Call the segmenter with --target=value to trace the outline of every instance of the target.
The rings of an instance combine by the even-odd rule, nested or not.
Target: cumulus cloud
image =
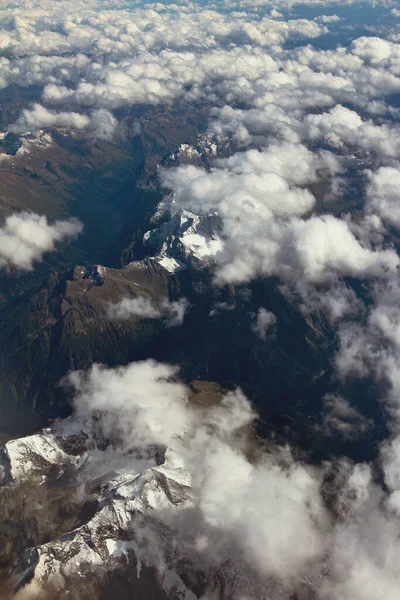
[[[217,132],[230,132],[239,143],[245,145],[269,141],[271,135],[291,141],[323,139],[341,152],[349,146],[358,147],[375,152],[385,158],[398,156],[397,127],[390,117],[378,125],[366,117],[365,113],[383,118],[397,112],[385,99],[398,92],[399,86],[398,69],[398,44],[378,38],[357,38],[348,48],[339,47],[333,50],[323,50],[310,46],[302,46],[285,54],[273,55],[274,63],[262,77],[266,87],[258,81],[249,83],[254,96],[247,94],[245,108],[232,107],[232,100],[214,109],[215,119],[210,128]]]
[[[348,469],[347,481],[342,489],[342,496],[345,500],[346,519],[336,525],[333,533],[331,551],[327,566],[331,569],[331,575],[323,581],[320,596],[325,600],[373,600],[379,596],[394,600],[398,594],[399,576],[398,572],[399,530],[398,520],[382,507],[383,493],[373,482],[371,470],[367,465],[357,465]]]
[[[367,210],[378,215],[387,223],[397,228],[400,228],[400,169],[393,167],[382,167],[375,172],[371,172],[369,184],[367,190]]]
[[[202,213],[222,207],[235,209],[235,218],[239,216],[239,207],[251,214],[254,209],[258,209],[261,217],[277,214],[282,216],[294,214],[301,215],[310,212],[314,206],[315,199],[309,191],[298,186],[317,180],[318,158],[301,145],[287,143],[282,145],[272,145],[265,151],[250,150],[244,153],[238,153],[227,159],[216,160],[216,167],[209,172],[197,167],[186,165],[176,169],[169,169],[161,172],[162,182],[165,186],[174,189],[177,204],[196,213],[199,209]],[[291,169],[290,165],[292,161],[296,161],[297,169]],[[231,207],[226,206],[232,196]]]
[[[167,298],[155,299],[141,296],[133,298],[124,298],[116,304],[109,305],[108,314],[110,318],[116,320],[127,320],[132,318],[147,319],[157,319],[166,318],[168,326],[177,326],[182,324],[184,319],[185,313],[188,307],[188,303],[185,298],[175,301],[170,302]]]
[[[304,19],[276,21],[266,16],[260,19],[243,12],[230,12],[229,17],[224,11],[204,9],[193,4],[179,7],[154,3],[151,8],[131,5],[129,10],[120,10],[117,4],[111,10],[91,10],[89,6],[83,12],[70,5],[67,19],[64,13],[54,8],[43,12],[25,9],[23,18],[17,17],[4,10],[5,35],[2,40],[2,88],[15,83],[22,86],[37,85],[44,89],[43,100],[48,103],[83,105],[109,109],[139,103],[153,104],[170,103],[178,98],[203,99],[208,95],[206,88],[211,84],[215,94],[229,94],[226,78],[239,94],[246,70],[252,79],[262,74],[258,71],[272,62],[268,55],[258,57],[251,47],[259,48],[278,47],[288,41],[315,38],[328,31],[324,25]],[[235,55],[242,60],[234,62]]]
[[[398,439],[387,445],[382,455],[389,495],[374,481],[374,473],[368,464],[353,464],[347,459],[312,468],[294,460],[288,449],[261,451],[250,461],[247,450],[256,413],[240,390],[233,391],[215,405],[200,408],[188,401],[188,389],[178,381],[176,368],[151,361],[145,361],[110,370],[95,364],[88,373],[79,372],[70,374],[68,383],[75,388],[75,418],[84,423],[93,414],[105,437],[113,443],[113,452],[105,453],[104,460],[118,460],[119,453],[123,453],[125,469],[129,462],[129,450],[148,447],[155,444],[168,446],[180,457],[180,465],[191,474],[191,502],[178,510],[163,509],[157,515],[171,531],[179,557],[197,557],[196,561],[207,575],[229,558],[230,565],[238,572],[245,566],[253,575],[253,593],[274,585],[288,593],[299,588],[305,576],[311,588],[324,600],[355,599],[395,598],[399,581],[399,527],[395,492],[400,488]],[[362,417],[342,398],[329,397],[332,417],[342,423],[354,420],[363,425]],[[142,529],[143,552],[156,545],[158,561],[167,553],[162,537]],[[239,588],[233,598],[240,598]],[[97,450],[97,460],[103,460]]]
[[[186,400],[186,389],[182,384],[174,380],[177,374],[177,368],[150,360],[142,363],[135,363],[115,369],[108,369],[100,365],[94,365],[88,373],[80,371],[71,373],[65,383],[76,389],[75,404],[77,417],[84,422],[94,413],[99,412],[102,416],[103,432],[110,437],[117,436],[122,442],[124,448],[154,444],[172,445],[175,436],[185,432],[190,425],[190,413],[185,410]]]
[[[343,106],[337,105],[327,113],[308,115],[304,121],[304,136],[312,140],[323,138],[329,145],[340,148],[346,145],[350,147],[358,147],[375,152],[379,155],[391,158],[398,158],[400,154],[400,148],[398,139],[399,127],[387,124],[376,125],[370,120],[364,121],[358,113]]]
[[[264,106],[274,106],[286,115],[286,119],[298,118],[306,110],[335,106],[337,102],[372,108],[374,100],[396,93],[399,88],[397,43],[377,38],[359,38],[350,47],[326,51],[303,47],[296,51],[284,49],[286,43],[295,44],[301,40],[313,40],[329,31],[328,27],[335,17],[323,15],[317,20],[272,18],[267,14],[268,2],[260,15],[247,4],[244,11],[224,10],[223,4],[217,3],[210,9],[191,4],[173,5],[154,4],[150,7],[132,3],[129,9],[115,4],[110,11],[89,3],[83,8],[69,7],[68,17],[58,8],[50,7],[38,11],[25,6],[24,14],[16,16],[7,8],[2,11],[5,33],[2,40],[2,73],[0,85],[34,85],[43,89],[42,99],[47,104],[112,109],[139,103],[154,104],[170,103],[182,98],[189,101],[204,101],[218,105],[240,101],[261,112]]]
[[[192,504],[188,509],[191,516],[186,534],[202,540],[202,557],[209,569],[214,559],[223,560],[223,556],[217,558],[219,549],[225,554],[230,544],[230,555],[258,570],[262,577],[273,576],[289,588],[305,570],[311,561],[322,554],[326,547],[326,534],[330,521],[318,492],[320,481],[316,471],[290,459],[288,467],[280,465],[274,457],[266,455],[256,464],[250,463],[243,451],[248,428],[256,416],[248,401],[239,389],[230,393],[218,404],[201,410],[187,403],[187,389],[176,380],[176,368],[147,360],[112,370],[95,364],[88,373],[76,372],[69,375],[69,382],[76,390],[75,403],[76,417],[85,422],[92,413],[100,415],[103,433],[125,452],[131,448],[146,447],[153,444],[166,445],[179,454],[192,479]],[[179,527],[179,522],[186,517],[174,514],[160,515],[170,527]],[[185,550],[185,537],[176,541]],[[299,536],[305,543],[295,543]],[[217,542],[217,548],[208,545]]]
[[[374,301],[370,306],[366,322],[362,323],[357,321],[345,324],[340,328],[341,348],[337,358],[339,370],[343,375],[353,371],[363,374],[371,368],[380,376],[386,371],[385,364],[388,368],[396,362],[398,350],[400,349],[400,313],[397,301],[399,290],[399,283],[397,277],[392,277],[386,282],[377,283],[373,291]]]
[[[200,214],[217,214],[222,218],[224,247],[211,258],[217,265],[217,276],[221,282],[244,282],[260,276],[278,276],[284,281],[299,279],[312,282],[324,282],[336,275],[356,277],[376,277],[395,272],[400,262],[394,249],[372,249],[355,236],[348,221],[329,215],[304,217],[315,207],[315,197],[303,186],[318,180],[318,172],[324,161],[299,144],[285,143],[280,145],[272,145],[262,152],[251,150],[218,160],[211,172],[189,165],[162,171],[161,176],[164,185],[174,190],[174,200],[177,206]],[[290,167],[296,163],[296,170]]]
[[[0,230],[0,267],[15,267],[19,269],[29,271],[33,269],[33,264],[42,260],[45,253],[55,250],[56,243],[68,239],[75,238],[82,230],[82,225],[78,220],[74,219],[59,221],[49,224],[46,217],[34,213],[22,212],[7,217],[3,226]]]
[[[315,20],[318,22],[325,23],[323,24],[330,23],[336,23],[342,20],[338,15],[322,15],[318,17],[317,16]]]
[[[272,462],[253,466],[240,454],[225,443],[212,439],[201,448],[205,455],[200,468],[200,478],[196,472],[195,481],[199,496],[199,507],[207,524],[216,529],[241,548],[248,561],[264,576],[273,576],[285,582],[288,587],[293,584],[311,561],[322,554],[325,548],[325,534],[329,521],[318,494],[318,480],[308,468],[294,464],[285,470]],[[306,543],[301,544],[295,543],[295,530]],[[277,525],[284,522],[284,528]],[[226,502],[228,496],[231,502]]]
[[[389,510],[393,511],[396,515],[400,515],[400,437],[397,436],[384,444],[381,450],[381,456],[383,469],[385,478],[385,482],[389,489],[390,493],[387,503]]]
[[[18,133],[24,133],[38,130],[44,127],[48,127],[52,126],[59,127],[67,127],[73,129],[88,129],[94,132],[96,136],[101,139],[111,139],[117,131],[118,126],[117,121],[113,115],[107,110],[103,109],[93,110],[89,116],[75,112],[57,112],[51,111],[39,104],[34,104],[31,109],[24,109],[21,114],[16,123],[11,127],[11,131]]]

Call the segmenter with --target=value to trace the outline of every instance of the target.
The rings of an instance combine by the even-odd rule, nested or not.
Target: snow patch
[[[199,260],[203,260],[214,256],[223,249],[223,243],[221,239],[217,237],[213,238],[208,238],[204,236],[197,233],[192,233],[194,234],[185,235],[182,240],[184,244]]]
[[[178,271],[182,270],[186,268],[184,264],[180,261],[174,258],[171,258],[167,256],[165,256],[160,259],[155,259],[164,269],[171,273],[174,273]]]
[[[67,462],[71,462],[71,457],[61,449],[53,435],[45,433],[46,434],[37,434],[20,439],[7,442],[4,447],[5,454],[8,458],[9,462],[11,480],[15,482],[30,478],[36,475],[41,475],[44,469],[48,468],[51,464],[62,464]]]
[[[103,279],[105,278],[107,270],[107,268],[101,265],[96,265],[97,272],[100,278]]]
[[[223,250],[224,245],[221,238],[222,228],[222,221],[216,213],[200,216],[185,210],[181,211],[176,207],[173,197],[169,196],[160,203],[156,213],[157,217],[152,222],[167,218],[158,227],[145,233],[143,237],[143,243],[149,250],[152,259],[157,259],[160,264],[172,272],[177,272],[177,264],[180,268],[187,265],[194,258],[198,263],[212,261],[216,254]]]

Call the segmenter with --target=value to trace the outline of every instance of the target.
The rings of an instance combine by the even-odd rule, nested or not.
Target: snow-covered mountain
[[[135,539],[134,524],[144,519],[157,519],[157,511],[189,506],[191,501],[190,475],[183,469],[178,455],[171,450],[156,448],[150,449],[146,456],[136,455],[123,456],[116,462],[115,457],[108,463],[100,453],[79,447],[78,441],[87,443],[88,435],[82,432],[80,436],[58,435],[49,429],[32,436],[9,442],[4,446],[1,458],[3,481],[16,488],[28,480],[41,486],[54,485],[67,473],[70,483],[74,480],[80,485],[75,488],[75,494],[84,494],[83,489],[91,491],[96,503],[96,509],[92,517],[86,522],[67,533],[38,547],[29,548],[20,557],[14,570],[13,579],[15,590],[28,594],[40,594],[39,590],[50,589],[61,597],[67,597],[72,590],[75,594],[86,577],[95,574],[101,578],[102,574],[128,566],[134,566],[139,585],[142,569],[152,569],[151,563],[145,547],[141,547]],[[166,566],[158,579],[154,574],[154,587],[159,586],[170,598],[194,600],[196,596],[187,589],[177,573]],[[81,455],[73,455],[66,452],[66,446],[72,447],[74,452],[81,451]]]
[[[204,216],[199,216],[185,210],[181,211],[175,206],[174,199],[172,195],[160,203],[153,221],[154,225],[160,224],[144,234],[143,243],[150,256],[168,270],[173,272],[190,266],[197,267],[204,261],[210,263],[217,252],[223,249],[222,230],[222,221],[216,213]]]
[[[186,470],[181,456],[173,449],[155,445],[122,453],[110,442],[107,446],[96,428],[96,420],[79,430],[73,420],[68,419],[34,435],[7,442],[2,450],[0,459],[2,478],[0,490],[14,493],[14,502],[32,502],[28,519],[35,519],[35,511],[45,509],[45,500],[40,507],[39,491],[45,494],[57,489],[81,507],[73,527],[42,544],[30,547],[23,551],[16,562],[11,577],[13,598],[39,598],[46,597],[69,598],[103,598],[106,590],[122,577],[128,587],[122,598],[173,600],[195,600],[203,596],[205,589],[219,598],[263,598],[261,585],[250,578],[248,570],[235,559],[235,548],[215,567],[211,577],[204,569],[204,557],[199,547],[188,545],[185,557],[179,554],[175,530],[169,527],[167,515],[173,515],[175,523],[180,513],[182,525],[195,507],[191,473]],[[287,600],[292,597],[272,580],[268,580],[268,599]],[[30,499],[26,493],[25,485],[37,490]],[[303,584],[308,594],[312,594],[313,582]],[[27,523],[19,522],[19,528],[28,527]],[[24,490],[22,501],[18,490]],[[185,536],[185,531],[181,530],[178,535]]]
[[[222,220],[215,211],[201,216],[188,210],[182,210],[175,201],[174,194],[169,194],[164,197],[158,205],[150,221],[151,228],[143,235],[143,244],[146,254],[158,262],[168,270],[172,272],[190,267],[197,268],[203,265],[212,263],[215,255],[223,249],[222,228]],[[227,137],[209,134],[199,135],[196,145],[182,144],[167,154],[160,163],[160,167],[175,167],[186,164],[210,168],[213,159],[227,156],[231,150],[231,143]]]
[[[192,600],[208,598],[222,600],[294,600],[312,600],[326,570],[324,562],[325,532],[330,520],[318,493],[320,476],[297,461],[289,449],[260,443],[253,428],[256,413],[240,389],[228,393],[217,385],[199,381],[187,387],[178,381],[175,367],[149,360],[111,370],[95,364],[89,373],[72,372],[69,383],[75,390],[73,415],[33,435],[7,442],[1,451],[0,514],[0,566],[7,567],[13,598],[103,599],[116,597],[143,600]],[[305,519],[310,529],[301,529],[310,541],[310,546],[288,544],[287,536],[277,531],[268,507],[273,504],[294,525]],[[283,550],[291,571],[295,568],[298,577],[283,579],[276,568]],[[267,550],[266,570],[258,568]],[[121,593],[115,593],[118,583],[124,582]],[[295,495],[287,494],[288,484]]]

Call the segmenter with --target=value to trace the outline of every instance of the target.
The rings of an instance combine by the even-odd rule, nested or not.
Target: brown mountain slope
[[[107,317],[108,305],[124,296],[158,296],[167,294],[167,274],[155,277],[153,273],[127,267],[121,271],[107,269],[104,281],[89,275],[97,272],[95,268],[88,272],[82,267],[77,267],[66,275],[54,274],[31,295],[24,295],[10,307],[0,312],[0,383],[2,403],[0,422],[0,431],[6,428],[25,431],[42,424],[46,418],[58,416],[65,411],[65,401],[61,390],[57,385],[60,378],[72,369],[89,368],[93,362],[101,362],[111,365],[123,364],[131,360],[147,357],[149,353],[149,345],[153,344],[164,328],[159,321],[132,319],[128,321],[114,322]]]

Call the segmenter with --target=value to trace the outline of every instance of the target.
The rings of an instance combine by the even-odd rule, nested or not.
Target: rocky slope
[[[361,438],[345,440],[322,427],[323,395],[337,389],[338,382],[331,380],[331,357],[336,343],[322,314],[306,314],[284,297],[274,281],[259,281],[245,288],[217,288],[211,285],[212,273],[190,254],[188,261],[182,256],[177,270],[171,258],[147,258],[118,269],[90,265],[75,268],[64,274],[54,274],[32,294],[27,294],[0,312],[0,377],[3,405],[0,432],[21,435],[43,425],[49,419],[70,414],[69,392],[59,382],[70,370],[87,369],[95,362],[113,366],[150,358],[180,366],[180,374],[186,382],[197,380],[214,381],[229,389],[240,385],[262,415],[262,435],[292,441],[319,457],[342,450],[344,445],[350,455],[372,458],[376,449],[369,441],[373,434],[377,440],[383,435],[380,413],[373,398],[374,389],[360,389],[352,394],[369,423]],[[172,327],[167,313],[110,316],[109,308],[124,299],[154,302],[185,300],[186,306],[182,322]],[[270,311],[277,319],[267,331],[259,330],[259,310]]]
[[[31,295],[24,296],[1,312],[1,355],[0,364],[3,407],[0,430],[19,428],[20,422],[29,430],[41,425],[44,419],[65,414],[65,400],[57,382],[71,369],[87,368],[94,362],[101,362],[112,365],[121,364],[147,356],[164,329],[160,323],[153,320],[132,319],[127,322],[116,323],[107,317],[108,305],[127,295],[138,297],[150,297],[166,295],[168,288],[168,273],[151,265],[138,264],[121,270],[116,270],[93,266],[77,267],[65,274],[54,274]]]
[[[20,135],[8,132],[5,126],[0,135],[0,220],[16,211],[24,210],[46,215],[49,220],[64,219],[71,216],[79,218],[84,226],[83,232],[74,243],[60,248],[58,252],[47,256],[44,264],[37,265],[34,272],[19,274],[15,272],[0,273],[1,304],[40,283],[53,270],[88,261],[119,267],[121,251],[129,245],[133,232],[140,228],[148,213],[152,211],[161,198],[155,178],[158,164],[171,148],[195,139],[205,120],[205,110],[181,107],[163,110],[139,107],[120,115],[121,124],[113,139],[97,139],[90,132],[50,127]]]
[[[41,426],[50,418],[67,415],[70,410],[68,396],[59,381],[69,370],[89,368],[94,361],[112,366],[150,357],[166,362],[179,364],[184,381],[198,379],[216,381],[230,389],[240,384],[258,408],[264,421],[264,435],[278,435],[291,440],[320,455],[329,454],[336,446],[335,434],[327,436],[321,424],[322,398],[328,392],[337,390],[339,382],[331,381],[331,363],[335,342],[332,330],[322,313],[305,313],[297,301],[284,296],[275,280],[258,280],[247,286],[212,286],[212,256],[223,244],[220,218],[213,214],[202,216],[176,210],[173,196],[167,196],[157,204],[160,195],[154,179],[154,170],[160,162],[161,145],[153,122],[142,116],[143,131],[135,139],[137,157],[142,157],[142,166],[136,182],[136,204],[126,224],[131,240],[123,255],[126,266],[121,269],[90,265],[54,272],[44,283],[0,311],[0,380],[4,408],[0,422],[0,432],[21,434]],[[107,311],[110,304],[135,297],[172,300],[185,299],[187,306],[182,325],[171,328],[164,318],[138,318],[110,319]],[[211,157],[229,152],[225,139],[199,135],[193,146],[182,144],[166,154],[160,163],[178,164],[185,162],[209,166]],[[379,439],[383,434],[381,416],[374,401],[364,403],[363,398],[373,398],[373,387],[357,391],[362,409],[375,425],[364,434]],[[360,440],[343,440],[339,436],[339,445],[349,444],[347,451],[369,459],[375,450]],[[270,315],[272,325],[269,329],[260,324],[260,315]],[[123,234],[116,247],[125,244]],[[171,137],[175,126],[170,123]]]

